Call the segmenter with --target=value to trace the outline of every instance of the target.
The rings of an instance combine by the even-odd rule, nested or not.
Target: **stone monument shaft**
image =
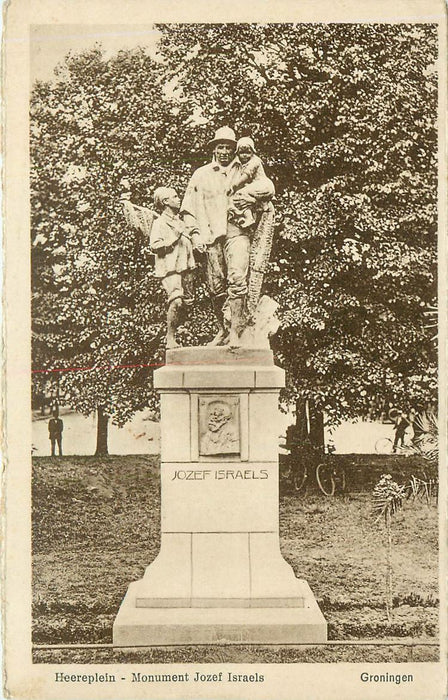
[[[326,640],[326,624],[307,582],[296,578],[291,567],[281,556],[279,541],[278,444],[279,427],[278,394],[284,383],[284,371],[274,365],[271,350],[212,348],[176,348],[167,352],[167,364],[155,372],[154,382],[161,396],[161,549],[155,560],[147,567],[144,577],[130,585],[114,624],[114,645],[210,643],[224,641],[259,643],[314,642]]]

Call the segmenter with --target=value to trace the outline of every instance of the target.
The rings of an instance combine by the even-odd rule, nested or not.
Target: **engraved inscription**
[[[269,478],[269,473],[267,469],[219,469],[215,470],[174,470],[173,475],[170,479],[172,481],[176,480],[183,481],[201,481],[214,479],[215,480],[264,480]]]

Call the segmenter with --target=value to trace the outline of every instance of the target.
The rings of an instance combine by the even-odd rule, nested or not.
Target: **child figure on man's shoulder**
[[[242,166],[239,177],[229,189],[227,193],[230,198],[228,213],[230,218],[236,221],[241,228],[246,228],[256,223],[252,208],[260,202],[269,201],[275,193],[275,188],[271,180],[266,176],[261,159],[257,156],[253,139],[249,137],[243,137],[238,140],[236,151],[238,159]]]

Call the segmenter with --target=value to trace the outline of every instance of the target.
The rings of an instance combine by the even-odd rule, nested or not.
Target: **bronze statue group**
[[[177,347],[176,331],[194,300],[194,281],[197,256],[204,258],[205,276],[219,331],[209,345],[227,345],[231,348],[238,348],[242,343],[241,334],[252,321],[260,298],[262,280],[271,249],[274,223],[274,208],[271,201],[275,193],[274,185],[266,175],[261,159],[257,156],[254,141],[246,136],[237,141],[233,129],[226,126],[218,129],[209,145],[213,160],[194,171],[182,200],[174,188],[163,186],[156,189],[153,196],[153,210],[130,203],[130,191],[124,192],[121,197],[127,222],[149,236],[149,246],[155,257],[154,275],[160,278],[168,299],[166,348]],[[124,179],[123,186],[129,191],[129,183]]]

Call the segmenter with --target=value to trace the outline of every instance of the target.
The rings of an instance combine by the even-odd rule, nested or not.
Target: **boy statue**
[[[129,193],[123,194],[121,198],[123,202],[125,217],[128,223],[148,234],[150,248],[155,256],[155,276],[160,278],[168,298],[166,348],[179,347],[174,334],[182,321],[185,309],[191,306],[194,300],[194,270],[196,266],[190,237],[186,232],[184,223],[179,216],[180,199],[175,189],[167,187],[158,187],[154,193],[154,209],[156,214],[147,209],[132,204],[129,200]]]

